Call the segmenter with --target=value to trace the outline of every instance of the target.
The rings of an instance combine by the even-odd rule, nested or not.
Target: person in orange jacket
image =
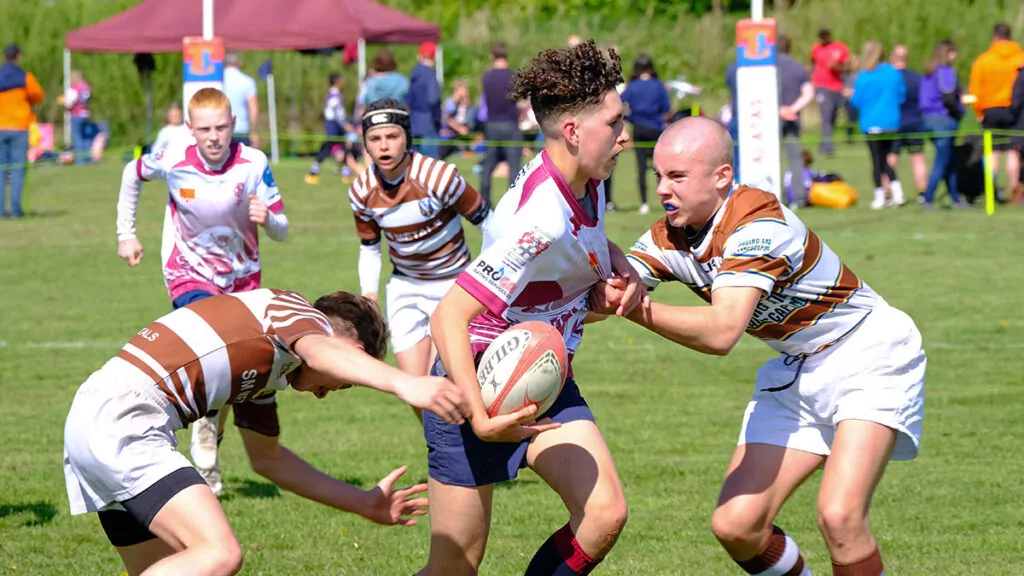
[[[969,83],[969,91],[975,98],[974,109],[985,130],[1014,130],[1016,119],[1011,109],[1012,90],[1018,71],[1024,64],[1024,49],[1017,43],[1011,40],[1011,29],[1008,24],[1000,23],[995,26],[993,31],[994,39],[989,49],[980,55],[972,66]],[[1005,157],[1009,190],[1015,189],[1019,183],[1021,166],[1019,146],[1006,136],[997,134],[993,140],[993,173],[997,173],[1001,157]]]
[[[18,218],[23,216],[22,201],[29,144],[29,127],[36,120],[31,106],[41,103],[44,97],[43,91],[33,74],[25,72],[20,66],[21,49],[16,45],[11,44],[4,48],[4,63],[0,68],[0,218]],[[6,192],[8,173],[11,181],[11,211],[6,211]]]

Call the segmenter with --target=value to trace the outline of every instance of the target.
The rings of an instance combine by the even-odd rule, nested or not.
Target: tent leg
[[[438,83],[442,90],[444,89],[444,70],[443,47],[441,44],[437,44],[436,51],[435,70]]]
[[[361,83],[365,80],[366,74],[366,46],[364,38],[360,38],[357,43],[358,49],[358,68],[359,82]]]
[[[63,80],[64,92],[67,93],[70,89],[71,55],[71,51],[65,48],[63,60]],[[71,119],[69,109],[65,107],[64,116],[63,127],[64,149],[70,149],[72,140],[71,129]]]
[[[273,74],[268,74],[267,79],[268,109],[270,134],[271,138],[271,161],[275,166],[279,161],[279,154],[277,125],[276,104],[275,83]]]

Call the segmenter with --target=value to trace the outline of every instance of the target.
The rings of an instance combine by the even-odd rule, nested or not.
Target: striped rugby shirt
[[[454,165],[411,151],[412,157],[401,182],[391,189],[380,178],[374,166],[363,172],[351,185],[348,193],[359,237],[366,244],[378,243],[382,236],[387,239],[390,260],[399,274],[422,280],[436,280],[454,278],[470,263],[471,257],[464,236],[460,215],[472,220],[483,215],[486,208],[479,193],[463,179]]]
[[[235,404],[235,425],[276,437],[279,430],[274,393],[289,386],[285,376],[300,366],[302,362],[292,347],[299,338],[310,334],[333,335],[328,318],[296,292],[268,289],[258,289],[250,292],[213,296],[169,313],[140,330],[105,368],[147,379],[165,396],[186,426],[215,409]]]
[[[690,245],[684,230],[670,226],[665,218],[659,219],[635,244],[627,257],[650,290],[666,280],[682,282],[707,302],[711,302],[712,292],[720,287],[737,286],[761,288],[763,294],[746,329],[747,333],[764,341],[778,352],[792,356],[804,356],[819,352],[839,341],[860,325],[874,307],[884,303],[882,298],[845,266],[835,253],[791,211],[780,204],[772,193],[740,185],[727,198],[706,230]]]

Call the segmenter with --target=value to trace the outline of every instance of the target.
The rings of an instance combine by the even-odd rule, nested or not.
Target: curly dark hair
[[[539,124],[543,127],[549,125],[551,121],[568,114],[575,114],[588,107],[599,105],[608,91],[613,90],[623,81],[621,59],[614,49],[608,49],[607,53],[599,49],[592,39],[575,46],[544,50],[527,65],[516,72],[510,96],[517,100],[528,99]]]
[[[314,304],[315,308],[326,315],[336,335],[350,338],[362,344],[366,353],[379,360],[383,359],[386,355],[389,336],[389,329],[378,305],[364,296],[342,291],[319,297]]]

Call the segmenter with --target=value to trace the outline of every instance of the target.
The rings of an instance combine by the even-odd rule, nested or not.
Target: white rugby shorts
[[[386,310],[391,338],[392,350],[395,354],[411,348],[420,341],[430,335],[430,318],[442,298],[454,284],[455,278],[440,280],[421,280],[404,276],[392,275],[386,285]]]
[[[780,356],[769,361],[758,370],[756,388],[743,419],[738,444],[765,443],[828,456],[838,423],[845,420],[862,420],[879,423],[898,432],[891,460],[909,460],[917,457],[922,429],[924,408],[926,356],[922,346],[922,338],[912,319],[902,311],[883,303],[874,309],[858,328],[844,340],[820,353],[806,358],[803,365]],[[792,386],[780,391],[770,392],[764,389],[784,387],[791,382]]]
[[[76,393],[65,424],[64,451],[63,462],[71,513],[75,515],[110,509],[122,509],[117,502],[133,498],[166,476],[179,469],[193,466],[178,450],[174,431],[183,427],[177,414],[168,401],[142,373],[118,358],[114,358],[88,378]],[[143,377],[131,377],[132,369]]]

